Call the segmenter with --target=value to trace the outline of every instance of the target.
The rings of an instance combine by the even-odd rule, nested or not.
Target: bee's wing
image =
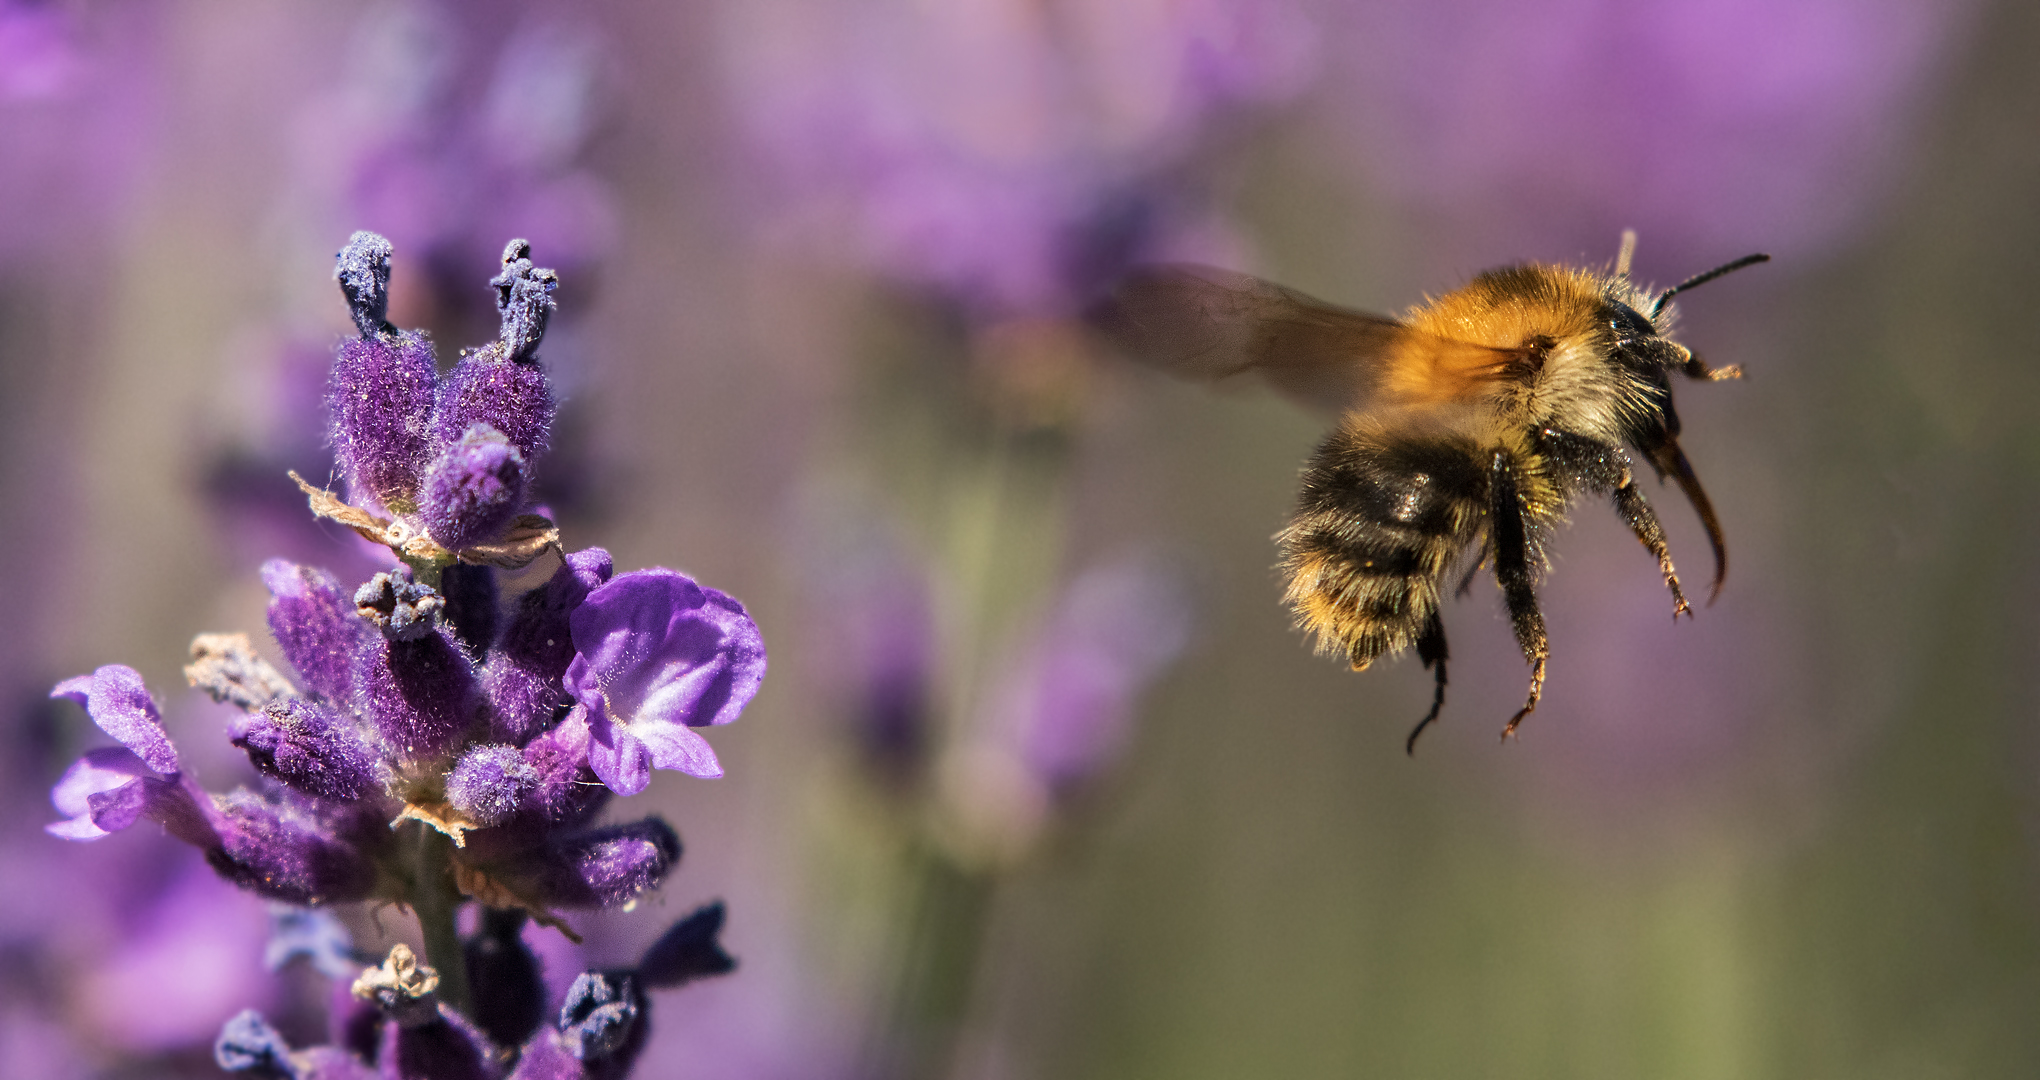
[[[1450,341],[1414,331],[1394,319],[1344,308],[1248,275],[1205,266],[1176,264],[1143,268],[1128,275],[1087,317],[1113,342],[1137,360],[1185,378],[1215,381],[1254,371],[1280,392],[1309,406],[1339,414],[1366,406],[1383,397],[1454,398],[1479,381],[1499,377],[1518,352]]]

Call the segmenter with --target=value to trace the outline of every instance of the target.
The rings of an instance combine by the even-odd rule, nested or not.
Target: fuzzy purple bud
[[[517,811],[525,799],[539,784],[540,774],[518,748],[500,744],[485,744],[468,749],[447,778],[446,799],[459,811],[478,825],[489,826],[499,824]]]
[[[359,654],[367,650],[376,634],[358,615],[355,603],[344,593],[338,580],[328,572],[274,558],[261,566],[262,579],[273,595],[268,610],[268,623],[285,656],[307,689],[336,703],[346,704],[354,699],[352,670]]]
[[[657,818],[648,818],[637,822],[608,826],[552,841],[544,855],[545,866],[535,886],[536,898],[561,908],[608,908],[618,906],[657,886],[681,855],[681,840],[669,825]]]
[[[336,461],[357,501],[365,495],[386,506],[409,498],[416,492],[418,472],[429,451],[427,426],[435,396],[436,365],[429,340],[415,332],[400,333],[386,323],[391,246],[381,235],[358,231],[339,253],[336,273],[360,336],[341,344],[328,384],[327,402]]]
[[[323,704],[300,698],[281,698],[237,721],[231,734],[232,742],[246,751],[257,770],[307,794],[340,801],[355,799],[381,787],[380,763],[352,719]]]
[[[431,416],[430,430],[442,444],[455,442],[477,423],[487,424],[499,431],[532,463],[548,448],[556,405],[547,375],[532,354],[541,340],[553,303],[550,294],[558,282],[552,271],[532,267],[527,244],[514,240],[505,254],[505,271],[491,282],[496,288],[502,324],[500,341],[469,353],[453,368],[439,388]]]
[[[212,799],[214,812],[207,815],[218,841],[206,851],[209,864],[223,877],[241,887],[270,898],[303,906],[366,899],[376,881],[376,867],[359,843],[379,822],[341,819],[352,835],[344,836],[330,823],[287,801],[269,799],[243,788]]]
[[[373,500],[389,508],[412,498],[417,491],[420,468],[429,460],[432,444],[428,424],[435,397],[436,366],[430,341],[417,332],[350,339],[342,343],[328,383],[327,399],[336,464],[347,480],[354,502]]]
[[[386,756],[414,760],[436,758],[455,745],[481,717],[483,705],[472,664],[448,632],[434,628],[415,640],[390,640],[362,654],[354,673],[360,692],[360,711],[374,728]]]
[[[427,471],[419,503],[428,535],[442,546],[456,551],[497,538],[510,524],[524,504],[527,484],[524,456],[499,430],[483,422],[470,426],[458,440],[446,446]]]

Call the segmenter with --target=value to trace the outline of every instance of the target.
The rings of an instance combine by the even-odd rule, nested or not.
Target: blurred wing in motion
[[[1253,371],[1294,401],[1338,415],[1371,406],[1386,396],[1412,404],[1468,397],[1479,383],[1506,377],[1526,350],[1502,349],[1445,340],[1420,333],[1393,319],[1340,307],[1252,276],[1205,266],[1177,264],[1136,269],[1087,315],[1090,322],[1112,342],[1140,362],[1184,378],[1213,382]]]

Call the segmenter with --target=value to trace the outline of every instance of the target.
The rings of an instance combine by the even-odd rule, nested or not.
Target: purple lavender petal
[[[180,771],[177,754],[162,726],[160,714],[149,696],[139,672],[123,665],[104,665],[89,676],[79,676],[59,683],[51,692],[51,698],[66,697],[84,706],[94,723],[133,752],[152,769],[160,773],[173,774]]]
[[[711,779],[723,776],[723,770],[713,750],[705,739],[691,728],[682,724],[637,724],[633,730],[636,737],[649,750],[651,767],[678,771],[700,778]]]
[[[260,711],[239,717],[229,734],[233,744],[245,750],[256,769],[298,790],[326,799],[353,800],[382,787],[382,766],[350,716],[340,714],[327,705],[299,698],[287,698],[274,701]]]
[[[153,773],[142,760],[125,747],[100,747],[88,751],[67,770],[52,789],[51,800],[57,810],[66,815],[66,820],[45,825],[46,832],[64,839],[83,841],[98,839],[133,823],[133,816],[124,821],[107,820],[103,823],[94,810],[92,799],[96,796],[140,787],[141,780]]]
[[[550,723],[557,707],[570,701],[560,682],[575,655],[569,617],[591,591],[611,579],[614,568],[609,554],[599,547],[571,553],[546,585],[524,595],[483,671],[483,680],[492,709],[492,740],[521,746]]]
[[[590,766],[606,787],[620,795],[629,796],[640,793],[649,783],[652,758],[649,748],[625,726],[610,720],[600,691],[589,691],[583,695],[590,738],[588,748]]]
[[[273,596],[268,608],[268,623],[285,656],[307,689],[343,706],[354,700],[353,669],[358,655],[369,648],[376,635],[369,623],[360,617],[350,595],[342,591],[339,581],[328,572],[276,559],[262,564],[261,577]]]
[[[577,652],[565,678],[566,689],[577,697],[597,689],[606,696],[612,719],[629,724],[640,720],[696,726],[724,724],[735,720],[760,686],[767,660],[757,627],[739,602],[671,570],[658,568],[623,574],[593,592],[569,619]]]
[[[554,840],[547,849],[537,880],[533,884],[534,898],[551,905],[568,908],[615,907],[657,886],[681,855],[680,837],[662,819],[648,818],[638,822],[609,826]]]
[[[484,422],[471,425],[458,440],[446,446],[428,469],[420,498],[421,510],[428,534],[444,547],[457,551],[498,537],[524,506],[527,482],[524,456],[501,432]]]

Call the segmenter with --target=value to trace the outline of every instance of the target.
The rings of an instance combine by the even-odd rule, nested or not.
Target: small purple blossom
[[[757,628],[739,602],[671,570],[655,569],[624,574],[591,592],[570,620],[576,652],[563,685],[574,698],[591,735],[590,760],[597,775],[617,794],[633,795],[647,786],[651,768],[673,769],[704,778],[723,773],[711,747],[690,728],[732,722],[756,692],[765,672],[765,654]]]

